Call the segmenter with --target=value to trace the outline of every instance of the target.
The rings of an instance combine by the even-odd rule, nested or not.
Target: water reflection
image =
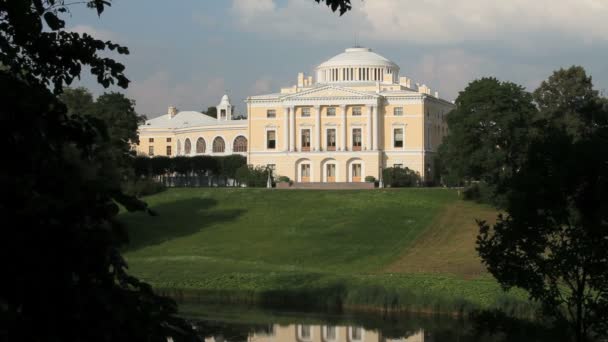
[[[209,336],[205,338],[205,342],[279,342],[277,341],[286,342],[426,342],[433,341],[422,329],[407,337],[393,338],[383,336],[382,331],[368,330],[358,326],[342,326],[301,324],[281,325],[275,324],[269,325],[266,329],[250,332],[246,338],[230,339],[230,336],[218,335],[220,336]]]
[[[472,319],[459,319],[443,316],[419,316],[415,315],[401,316],[365,315],[366,316],[340,314],[283,312],[236,308],[209,308],[205,310],[198,308],[184,314],[192,319],[205,342],[442,342],[446,341],[471,342],[491,342],[524,341],[529,342],[566,341],[566,335],[561,331],[511,319],[495,314],[479,315]]]

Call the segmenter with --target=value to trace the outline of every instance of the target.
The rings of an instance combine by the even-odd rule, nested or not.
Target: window
[[[167,156],[171,156],[172,154],[172,146],[166,146],[166,154]]]
[[[225,144],[224,139],[220,137],[216,137],[213,142],[212,149],[213,152],[216,153],[221,153],[225,152]]]
[[[336,130],[334,129],[328,129],[327,132],[327,150],[330,151],[335,151],[336,149]]]
[[[393,164],[393,167],[396,168],[403,168],[403,164]]]
[[[324,339],[328,341],[333,341],[337,339],[337,334],[336,327],[334,326],[326,326],[324,330]]]
[[[328,107],[327,110],[327,116],[336,116],[336,108],[334,107]]]
[[[196,152],[197,154],[201,154],[205,153],[206,148],[206,144],[204,139],[201,137],[202,138],[198,138],[196,145]]]
[[[177,156],[181,155],[181,142],[178,138],[177,145],[176,155],[179,155]]]
[[[149,148],[148,155],[152,157],[153,155],[154,157],[154,146],[149,146]]]
[[[398,128],[394,129],[394,147],[397,148],[402,148],[404,145],[403,140],[403,128]]]
[[[221,109],[220,112],[220,117],[221,119],[225,119],[226,117],[226,111],[225,109]]]
[[[276,110],[272,109],[268,109],[270,110],[267,110],[267,118],[276,118]]]
[[[336,165],[334,164],[327,164],[326,167],[326,181],[329,182],[333,182],[335,181],[336,173]]]
[[[166,138],[166,142],[169,143],[172,141],[172,138]]]
[[[154,138],[149,138],[149,143],[154,143]]]
[[[301,167],[301,180],[304,182],[309,180],[310,176],[310,164],[302,164]]]
[[[352,132],[352,145],[353,151],[361,151],[362,141],[362,132],[361,128],[354,128]]]
[[[271,131],[267,131],[267,149],[275,149],[276,147],[276,132],[273,130],[269,130]]]
[[[247,152],[247,140],[246,138],[242,136],[237,136],[239,137],[235,138],[233,145],[233,151],[236,152]]]
[[[307,108],[302,108],[302,117],[310,117],[311,113],[311,112],[310,108],[306,107]]]
[[[352,115],[355,116],[361,116],[362,114],[361,107],[353,107]]]
[[[361,164],[356,163],[358,164],[352,164],[352,174],[354,182],[355,180],[359,181],[361,176],[361,171],[362,169]]]
[[[191,152],[191,144],[190,139],[187,138],[185,141],[184,146],[184,151],[186,155],[189,155]]]
[[[351,341],[361,341],[362,339],[362,329],[359,327],[354,327],[350,329],[351,335]]]
[[[301,132],[301,150],[304,151],[310,151],[311,140],[310,133],[310,129],[303,129]]]
[[[403,114],[403,107],[395,107],[394,110],[394,116],[402,116]]]
[[[310,340],[312,335],[311,332],[311,326],[309,325],[301,325],[299,331],[299,335],[300,339],[306,340]]]

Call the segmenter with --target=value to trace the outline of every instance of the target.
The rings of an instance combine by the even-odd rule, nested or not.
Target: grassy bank
[[[121,215],[121,219],[128,225],[132,242],[125,254],[133,273],[152,283],[155,287],[175,296],[197,301],[247,303],[284,306],[292,305],[331,308],[353,308],[363,310],[403,310],[449,312],[466,312],[473,309],[500,307],[519,316],[530,314],[531,308],[521,294],[504,294],[496,283],[485,273],[474,251],[476,229],[474,218],[493,219],[496,213],[490,208],[461,201],[455,191],[440,189],[409,189],[366,191],[269,191],[265,189],[175,189],[145,199],[159,215],[154,217],[139,213]]]

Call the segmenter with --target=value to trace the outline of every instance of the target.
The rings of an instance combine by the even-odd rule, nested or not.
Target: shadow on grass
[[[124,250],[129,251],[135,251],[141,248],[162,243],[169,240],[194,234],[207,227],[219,223],[233,221],[246,211],[242,209],[232,209],[218,210],[213,208],[219,203],[213,199],[193,198],[157,205],[151,208],[157,214],[153,216],[143,213],[127,213],[120,215],[119,219],[126,225],[130,241]]]

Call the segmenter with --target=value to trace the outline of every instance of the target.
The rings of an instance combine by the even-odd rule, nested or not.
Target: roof
[[[197,111],[181,111],[172,118],[171,118],[166,114],[160,116],[146,121],[144,125],[140,126],[140,128],[164,128],[173,129],[202,126],[210,126],[242,124],[243,125],[247,125],[247,120],[217,120],[217,119]]]
[[[344,66],[377,66],[399,68],[396,64],[388,59],[374,52],[369,48],[356,47],[346,49],[344,53],[339,54],[320,64],[317,68]]]

